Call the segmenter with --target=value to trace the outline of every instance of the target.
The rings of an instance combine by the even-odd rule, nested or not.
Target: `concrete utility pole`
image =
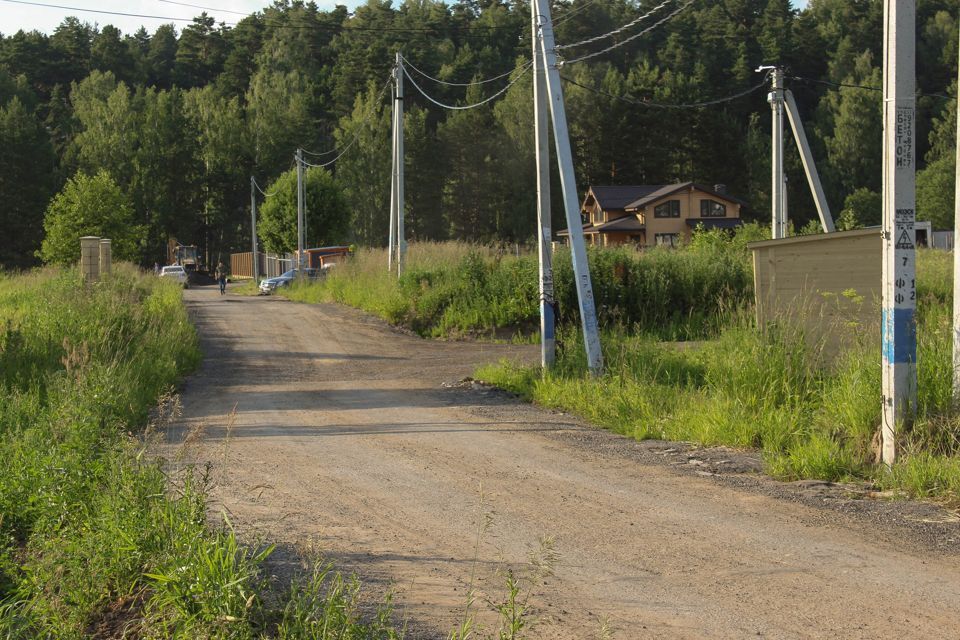
[[[550,101],[550,107],[570,242],[572,263],[577,290],[580,314],[588,365],[592,374],[599,375],[603,367],[594,298],[583,234],[579,208],[579,199],[573,167],[563,94],[555,50],[555,45],[549,0],[535,0],[537,7],[541,50],[546,74],[545,82]]]
[[[815,202],[823,231],[830,234],[835,231],[834,221],[825,196],[820,179],[808,142],[796,102],[790,90],[784,90],[783,94],[785,99],[786,113],[798,147],[807,181]],[[784,219],[786,219],[788,210],[786,203],[786,198],[784,194]]]
[[[772,239],[786,238],[786,213],[784,195],[784,174],[783,109],[784,102],[783,87],[783,70],[775,66],[772,70],[772,89],[768,97],[772,112],[772,183],[771,196],[772,218]]]
[[[915,229],[915,0],[884,0],[884,93],[883,215],[882,377],[883,419],[881,430],[882,460],[890,466],[896,459],[896,435],[899,428],[911,422],[915,414],[917,395],[916,350]]]
[[[393,85],[391,91],[393,99],[391,102],[392,109],[391,132],[391,177],[390,210],[388,249],[388,271],[392,274],[394,257],[396,252],[396,200],[397,178],[396,167],[397,157],[396,134],[396,74],[395,72]]]
[[[396,116],[396,132],[395,136],[396,152],[396,171],[397,175],[396,196],[397,217],[396,221],[397,243],[397,276],[402,275],[407,245],[405,240],[404,219],[404,139],[403,76],[402,57],[399,50],[396,54],[396,94],[395,98]]]
[[[304,251],[304,240],[305,232],[304,227],[305,217],[304,213],[305,209],[303,184],[304,172],[304,168],[302,156],[302,150],[298,148],[296,153],[297,175],[297,241],[298,245],[297,264],[297,268],[301,269],[305,269],[304,260],[305,256]]]
[[[256,205],[256,185],[254,176],[251,176],[251,232],[252,254],[252,275],[254,283],[258,283],[259,277],[258,252],[257,232],[256,221],[257,216]]]
[[[552,233],[549,149],[549,134],[547,120],[547,91],[544,64],[538,45],[538,14],[535,2],[531,2],[532,37],[533,89],[537,179],[537,221],[538,237],[541,355],[541,365],[544,371],[552,367],[555,361],[555,341],[554,294],[552,260]]]
[[[956,404],[960,404],[960,248],[956,245],[960,237],[960,73],[958,73],[957,127],[955,187],[955,218],[953,243],[954,269],[953,312],[953,399]]]

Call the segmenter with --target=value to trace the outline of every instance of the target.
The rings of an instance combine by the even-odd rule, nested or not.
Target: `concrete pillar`
[[[86,236],[80,238],[81,250],[81,256],[80,265],[84,280],[89,283],[99,281],[100,261],[100,238],[95,236]]]
[[[110,239],[100,239],[99,244],[99,266],[100,274],[110,274],[112,269],[112,244]]]

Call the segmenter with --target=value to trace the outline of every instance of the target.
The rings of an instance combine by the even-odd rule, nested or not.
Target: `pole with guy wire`
[[[552,234],[549,149],[549,133],[547,123],[547,93],[544,62],[539,52],[537,14],[536,2],[531,2],[532,35],[533,91],[537,180],[537,235],[539,263],[540,330],[541,334],[541,365],[544,372],[554,365],[556,348],[555,338],[554,295],[552,261]]]
[[[258,249],[256,220],[257,216],[256,205],[256,182],[253,175],[250,179],[251,185],[251,232],[252,254],[252,275],[254,284],[258,283],[259,278]]]
[[[603,366],[596,312],[579,208],[579,200],[573,166],[563,94],[557,60],[549,0],[535,0],[538,14],[540,49],[546,74],[545,83],[548,92],[566,216],[571,247],[571,255],[588,366],[593,375],[601,375]]]

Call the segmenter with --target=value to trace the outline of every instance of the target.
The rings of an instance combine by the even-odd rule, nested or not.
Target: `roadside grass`
[[[49,269],[18,276],[0,275],[0,458],[5,462],[0,468],[0,638],[155,637],[188,638],[397,638],[385,608],[371,624],[354,615],[355,590],[328,569],[297,583],[279,605],[266,603],[268,586],[262,564],[272,549],[241,546],[228,524],[214,529],[207,525],[206,491],[209,481],[206,471],[196,470],[168,479],[160,462],[147,454],[143,429],[167,395],[179,377],[197,365],[200,355],[194,330],[187,318],[179,287],[120,264],[103,283],[86,287],[75,272]]]
[[[426,337],[475,337],[498,338],[535,335],[539,327],[537,255],[515,255],[495,247],[450,242],[444,243],[410,243],[404,274],[399,279],[387,271],[387,251],[380,249],[359,249],[352,260],[339,265],[319,281],[292,285],[281,293],[284,297],[301,302],[336,302],[359,308]],[[698,241],[684,251],[652,250],[639,253],[631,249],[591,251],[589,256],[598,313],[602,322],[635,326],[664,339],[695,339],[715,334],[725,310],[742,306],[749,295],[752,279],[749,264],[722,242]],[[561,324],[575,325],[578,321],[578,306],[569,252],[561,248],[554,255],[556,296]]]
[[[845,342],[809,335],[795,316],[758,330],[747,306],[724,314],[717,337],[680,349],[634,327],[609,327],[603,336],[605,373],[592,379],[587,372],[579,329],[567,326],[560,334],[557,364],[550,372],[506,362],[481,368],[476,376],[541,405],[575,413],[601,426],[638,439],[652,438],[761,449],[769,474],[782,479],[814,478],[833,481],[864,479],[911,496],[936,499],[957,507],[960,503],[960,418],[951,400],[951,322],[952,284],[946,267],[953,256],[944,252],[920,251],[918,263],[918,419],[899,444],[903,457],[891,470],[876,464],[875,436],[881,419],[879,326],[852,326]]]

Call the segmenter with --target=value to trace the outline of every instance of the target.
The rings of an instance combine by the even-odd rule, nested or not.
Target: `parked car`
[[[294,269],[286,272],[279,276],[273,278],[265,279],[260,282],[259,289],[261,293],[269,294],[282,287],[288,286],[291,282],[300,277],[300,269]],[[322,270],[314,268],[308,268],[303,270],[303,276],[311,280],[315,280],[322,275]]]
[[[171,279],[175,280],[185,288],[189,287],[188,279],[188,275],[183,266],[175,265],[162,267],[159,277]]]

